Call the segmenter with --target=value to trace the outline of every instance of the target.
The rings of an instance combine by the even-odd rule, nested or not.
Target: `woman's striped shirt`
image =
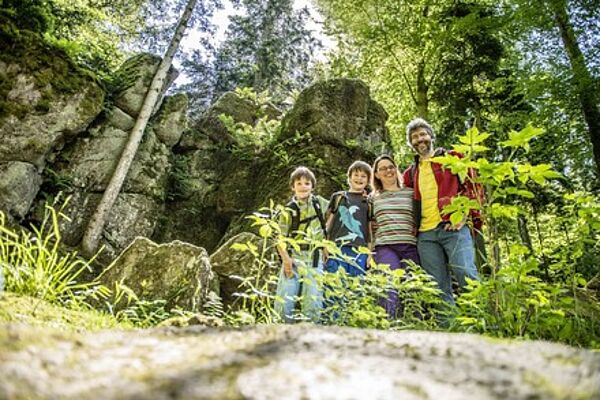
[[[398,191],[384,191],[374,197],[373,202],[373,206],[375,229],[374,237],[376,246],[403,243],[416,244],[414,217],[413,216],[413,189],[407,188],[402,188]]]

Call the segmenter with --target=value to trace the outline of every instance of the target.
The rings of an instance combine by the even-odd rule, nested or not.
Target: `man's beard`
[[[432,151],[432,141],[428,140],[427,141],[423,141],[417,144],[416,148],[417,153],[421,156],[429,155]]]

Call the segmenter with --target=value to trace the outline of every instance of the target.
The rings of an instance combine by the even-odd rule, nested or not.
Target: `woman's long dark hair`
[[[373,169],[372,180],[372,186],[375,190],[375,191],[379,193],[383,191],[383,185],[380,179],[376,177],[376,173],[378,173],[377,169],[379,164],[383,160],[387,160],[391,162],[396,168],[397,172],[397,179],[398,187],[400,188],[403,186],[400,178],[400,174],[398,170],[397,164],[391,156],[386,154],[382,154],[375,159],[372,169]]]

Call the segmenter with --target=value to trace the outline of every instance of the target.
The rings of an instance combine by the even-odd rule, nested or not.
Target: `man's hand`
[[[449,231],[459,231],[466,223],[467,219],[466,215],[460,222],[454,225],[450,224],[445,224],[444,229],[444,230]]]
[[[290,258],[286,258],[288,259],[283,260],[283,268],[284,274],[288,279],[293,277],[293,260]]]

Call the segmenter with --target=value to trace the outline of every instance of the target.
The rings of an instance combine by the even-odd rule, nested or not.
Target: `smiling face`
[[[292,190],[294,195],[297,200],[305,201],[309,198],[311,194],[313,189],[313,185],[311,180],[303,176],[293,181]]]
[[[433,152],[433,141],[431,135],[428,130],[423,127],[419,127],[410,132],[410,141],[412,146],[418,154],[422,157],[429,157]]]
[[[370,176],[366,172],[357,169],[351,172],[350,176],[348,179],[350,187],[350,191],[353,192],[362,193],[365,189],[369,182]]]
[[[399,178],[397,167],[390,159],[384,158],[376,162],[374,174],[375,178],[381,182],[382,189],[385,190],[397,189],[400,187]]]

